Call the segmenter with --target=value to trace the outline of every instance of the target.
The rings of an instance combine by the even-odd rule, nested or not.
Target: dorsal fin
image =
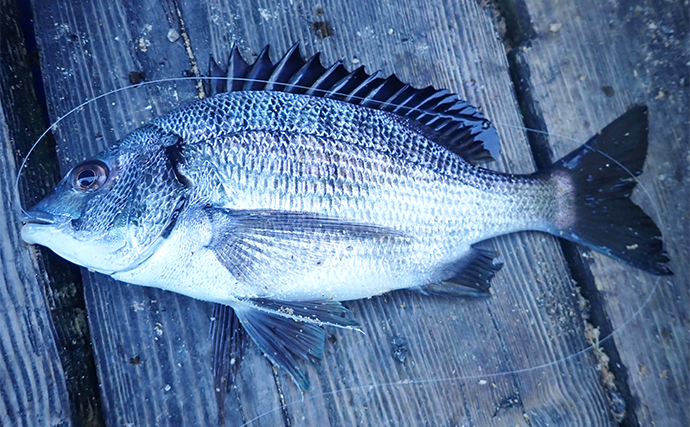
[[[280,91],[329,98],[367,107],[391,112],[408,119],[410,123],[431,139],[472,163],[497,159],[500,151],[500,141],[495,128],[477,109],[446,90],[438,90],[430,86],[418,89],[402,82],[394,75],[383,79],[378,71],[369,76],[362,66],[350,72],[338,61],[327,68],[322,66],[319,52],[305,61],[299,53],[299,44],[295,43],[275,65],[269,58],[269,46],[265,47],[252,64],[247,63],[241,56],[237,47],[232,48],[226,72],[211,58],[210,65],[210,76],[218,78],[207,81],[207,91],[213,95],[222,92],[254,90]]]

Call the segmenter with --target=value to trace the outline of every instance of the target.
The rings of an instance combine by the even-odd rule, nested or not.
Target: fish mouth
[[[44,212],[38,211],[30,211],[28,212],[22,212],[20,219],[24,225],[31,224],[46,225],[50,225],[55,224],[59,222],[58,217],[52,214]]]
[[[23,224],[21,231],[22,239],[28,244],[41,244],[45,246],[47,241],[51,239],[56,235],[60,234],[60,232],[69,222],[69,218],[37,210],[32,210],[22,213],[20,218]]]

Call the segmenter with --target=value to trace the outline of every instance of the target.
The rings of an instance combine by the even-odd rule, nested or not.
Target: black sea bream
[[[155,287],[230,306],[246,331],[272,362],[286,369],[301,388],[309,386],[297,360],[322,357],[325,325],[356,328],[339,301],[364,298],[399,289],[415,288],[425,292],[453,296],[487,294],[490,279],[502,265],[498,255],[472,246],[494,236],[525,230],[544,231],[585,245],[655,274],[670,274],[659,230],[648,216],[628,199],[636,182],[630,174],[640,175],[647,149],[647,119],[645,107],[633,107],[580,148],[545,170],[529,175],[502,174],[474,165],[498,154],[497,132],[478,111],[445,91],[412,88],[395,79],[368,75],[361,69],[349,74],[340,64],[324,70],[316,57],[304,62],[295,46],[277,65],[269,62],[266,50],[251,67],[234,52],[228,68],[229,83],[219,79],[213,85],[220,94],[187,105],[156,119],[122,139],[119,143],[72,169],[51,194],[26,214],[22,236],[27,243],[44,245],[70,261],[127,283]]]

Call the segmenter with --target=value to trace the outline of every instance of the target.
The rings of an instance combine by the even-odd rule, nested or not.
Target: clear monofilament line
[[[638,317],[643,310],[648,304],[661,282],[661,277],[657,277],[654,285],[642,303],[632,315],[621,325],[606,336],[600,339],[597,344],[592,344],[577,352],[550,362],[516,370],[484,374],[453,377],[420,379],[406,382],[376,383],[333,391],[322,395],[333,395],[350,391],[378,387],[396,387],[414,384],[426,384],[453,381],[465,381],[475,379],[483,379],[534,371],[550,367],[578,357],[595,348],[598,344],[607,340],[619,333]],[[60,117],[46,130],[39,137],[32,145],[18,168],[15,183],[16,190],[19,191],[19,183],[22,171],[26,165],[28,158],[48,132],[56,128],[63,120],[92,103],[114,94],[132,89],[138,89],[152,84],[169,83],[193,80],[230,80],[252,82],[262,82],[256,79],[221,77],[180,77],[178,78],[168,78],[146,81],[139,84],[111,90],[86,101],[71,109],[64,115]],[[650,193],[634,174],[626,168],[618,161],[602,151],[593,149],[620,167],[636,182],[646,196],[651,202],[661,229],[665,229],[662,216]],[[574,138],[529,128],[516,124],[493,122],[494,125],[533,132],[574,141]],[[319,397],[315,395],[306,398],[287,403],[287,407]],[[269,411],[254,418],[243,425],[248,425],[273,412]],[[309,87],[293,85],[298,88],[309,89]],[[26,213],[23,206],[19,206],[22,212]],[[363,100],[362,96],[356,99]],[[272,411],[280,410],[279,407]]]
[[[90,104],[108,96],[121,92],[133,89],[138,89],[152,84],[176,82],[194,80],[219,80],[253,82],[262,82],[266,84],[267,80],[245,78],[227,77],[213,77],[194,76],[190,77],[165,78],[142,82],[138,84],[115,89],[104,93],[83,102],[70,110],[65,114],[61,116],[42,133],[32,145],[24,157],[17,171],[17,175],[15,181],[15,187],[18,191],[21,174],[30,156],[40,142],[51,130],[56,128],[66,118]],[[498,126],[506,127],[544,134],[575,141],[574,139],[563,135],[559,135],[535,129],[527,128],[521,125],[497,122],[491,122]],[[293,84],[292,87],[308,90],[311,87]],[[352,96],[352,98],[359,100],[364,100],[364,97]],[[21,212],[26,214],[26,210],[20,205]]]

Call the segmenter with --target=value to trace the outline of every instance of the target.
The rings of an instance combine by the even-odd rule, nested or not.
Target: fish
[[[478,244],[497,236],[528,230],[548,233],[581,244],[655,275],[672,275],[659,227],[630,197],[644,166],[648,142],[647,107],[633,106],[580,147],[545,169],[523,175],[492,171],[483,164],[499,157],[500,143],[495,127],[479,110],[448,91],[429,87],[418,89],[401,82],[395,75],[367,74],[362,66],[350,73],[339,61],[325,69],[317,54],[304,61],[296,44],[276,63],[271,62],[267,46],[251,65],[234,48],[225,69],[212,60],[207,90],[214,95],[186,104],[145,124],[99,154],[73,167],[50,194],[23,215],[22,237],[26,243],[45,246],[71,262],[129,284],[154,287],[217,304],[219,322],[215,334],[233,342],[232,354],[240,354],[241,328],[275,366],[285,370],[303,391],[310,387],[303,363],[316,364],[323,357],[326,326],[357,330],[360,326],[341,303],[405,289],[449,297],[482,297],[490,294],[490,281],[503,265],[502,257]],[[223,370],[223,345],[214,341],[214,370]],[[222,325],[232,325],[229,334]]]

